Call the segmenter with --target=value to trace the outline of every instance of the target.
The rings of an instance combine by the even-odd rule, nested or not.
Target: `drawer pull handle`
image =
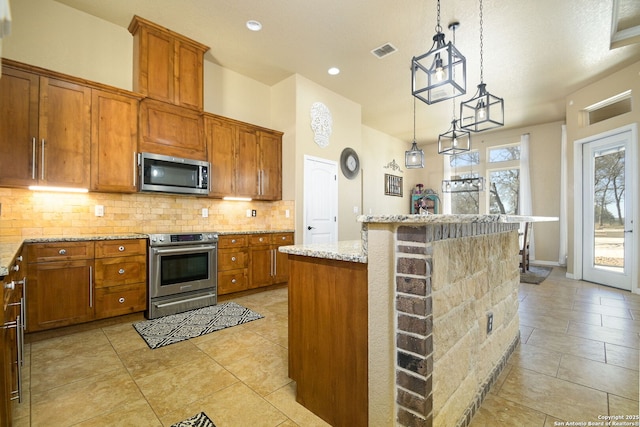
[[[64,255],[66,254],[66,250],[64,249],[60,249],[59,252],[60,255]]]
[[[123,252],[125,249],[125,247],[123,246],[119,246],[118,250],[121,252]]]
[[[236,243],[236,239],[232,239],[231,242],[232,243]]]
[[[259,239],[260,242],[263,242],[263,238],[261,236]]]
[[[286,240],[286,236],[282,236],[282,240]]]
[[[237,281],[235,278],[231,280],[231,283],[235,284]]]
[[[15,288],[15,282],[13,281],[5,283],[4,282],[4,287],[5,289],[14,290]]]
[[[232,262],[234,262],[238,259],[234,256],[231,258]]]
[[[122,298],[119,298],[118,302],[122,304],[123,303],[125,302],[125,298],[121,297]]]
[[[118,274],[123,274],[125,273],[125,269],[120,268],[118,272],[120,273]]]

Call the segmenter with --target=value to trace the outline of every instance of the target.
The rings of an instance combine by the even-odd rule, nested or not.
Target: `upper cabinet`
[[[3,68],[3,77],[0,81],[0,185],[17,186],[42,185],[89,188],[91,125],[91,88],[78,83],[33,73],[8,66],[6,62]]]
[[[134,90],[154,99],[180,106],[199,110],[203,110],[203,62],[204,54],[210,48],[163,27],[134,15],[128,29],[134,37]]]
[[[91,190],[95,191],[129,193],[137,191],[136,183],[137,173],[137,148],[138,108],[139,100],[135,97],[99,90],[92,90],[92,120],[91,181]]]
[[[207,147],[212,170],[210,174],[211,187],[210,196],[215,197],[232,196],[274,201],[282,198],[281,166],[282,162],[282,133],[211,114],[205,114],[205,131]]]

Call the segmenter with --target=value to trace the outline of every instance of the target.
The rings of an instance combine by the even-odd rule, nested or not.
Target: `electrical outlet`
[[[252,216],[252,212],[251,209],[247,209],[246,212],[246,217],[250,217],[249,218]]]
[[[487,334],[489,334],[492,332],[493,326],[493,313],[488,313],[487,316]]]
[[[290,217],[290,211],[291,210],[287,209],[285,211],[285,217],[288,218]]]
[[[95,216],[98,217],[103,217],[104,215],[104,206],[102,205],[95,205]]]
[[[209,215],[208,208],[202,208],[202,216],[203,218],[207,218]]]
[[[251,212],[251,216],[254,217],[258,216],[257,215],[257,211],[256,210],[252,210]]]

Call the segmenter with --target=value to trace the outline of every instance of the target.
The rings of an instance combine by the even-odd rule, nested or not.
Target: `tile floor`
[[[283,288],[239,298],[233,300],[265,315],[264,319],[151,351],[130,325],[141,317],[129,316],[125,323],[108,324],[53,338],[32,337],[26,349],[24,402],[14,405],[15,426],[168,426],[202,411],[206,412],[219,427],[255,426],[327,426],[324,422],[294,401],[295,384],[287,378],[287,290]],[[520,303],[521,343],[472,422],[472,426],[557,426],[566,421],[580,422],[597,421],[599,415],[638,415],[639,366],[640,296],[588,283],[566,279],[564,270],[556,268],[542,285],[520,284]]]

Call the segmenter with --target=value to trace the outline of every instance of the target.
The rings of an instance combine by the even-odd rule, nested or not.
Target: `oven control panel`
[[[149,234],[149,242],[150,246],[167,246],[190,245],[209,243],[213,243],[218,241],[218,234],[214,232],[206,232],[202,233],[177,233],[173,234],[171,233]]]

